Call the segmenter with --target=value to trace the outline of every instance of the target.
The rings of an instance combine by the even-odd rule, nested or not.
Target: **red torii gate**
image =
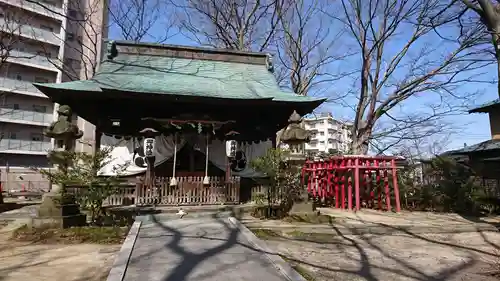
[[[400,212],[400,204],[399,191],[397,177],[396,157],[380,156],[348,155],[350,156],[337,156],[322,160],[306,161],[302,169],[302,182],[307,184],[307,188],[308,192],[313,198],[331,202],[335,199],[335,208],[345,209],[346,200],[347,198],[347,209],[352,211],[353,183],[354,178],[354,187],[355,209],[360,210],[362,203],[371,208],[375,208],[375,200],[378,201],[378,209],[383,210],[383,197],[385,197],[385,211],[391,211],[391,194],[389,181],[391,177],[393,193],[395,200],[395,211]]]

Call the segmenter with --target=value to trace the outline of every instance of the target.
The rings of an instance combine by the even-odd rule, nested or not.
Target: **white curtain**
[[[250,166],[250,162],[254,159],[261,156],[265,155],[268,149],[272,148],[272,141],[266,141],[264,142],[247,144],[243,144],[239,146],[238,150],[241,150],[245,153],[247,161],[247,166],[243,171],[237,172],[232,172],[232,174],[236,176],[247,177],[261,177],[262,175],[253,170]],[[221,170],[225,171],[227,163],[226,160],[226,146],[225,141],[214,140],[209,144],[208,158],[210,162]],[[203,154],[205,154],[206,150],[206,139],[201,136],[198,139],[197,144]]]
[[[139,174],[146,171],[146,168],[139,167],[135,165],[133,157],[135,147],[142,144],[132,139],[127,140],[123,139],[117,139],[112,136],[102,135],[101,140],[101,148],[111,148],[111,160],[100,172],[101,175],[109,176],[116,175],[116,170],[120,167],[127,167],[120,174],[124,176]],[[158,166],[174,156],[174,141],[173,136],[165,136],[161,135],[156,137],[156,144],[154,153],[156,157],[155,166]],[[182,149],[186,142],[182,137],[177,145],[177,152]]]
[[[117,139],[115,137],[103,135],[101,138],[101,148],[112,148],[110,162],[100,171],[100,175],[111,176],[116,174],[116,170],[122,167],[127,167],[120,174],[124,176],[136,175],[145,172],[146,168],[136,166],[133,160],[134,148],[143,143],[138,143],[133,140]],[[255,144],[243,144],[238,148],[246,154],[247,166],[242,172],[232,172],[233,175],[244,177],[261,177],[262,175],[254,171],[250,166],[250,162],[257,157],[263,156],[272,145],[271,141],[268,141]],[[174,145],[173,136],[165,136],[161,135],[156,137],[155,157],[156,155],[155,166],[159,165],[170,159],[174,154]],[[226,170],[226,148],[225,141],[213,140],[209,146],[209,161],[218,168],[224,171]],[[190,139],[193,145],[197,147],[204,155],[206,151],[206,137],[201,135]],[[177,152],[182,149],[187,142],[185,138],[181,138],[177,146]]]

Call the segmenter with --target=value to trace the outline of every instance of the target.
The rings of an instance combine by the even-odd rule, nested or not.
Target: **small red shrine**
[[[306,184],[309,195],[314,199],[322,201],[328,205],[343,209],[353,210],[353,197],[355,204],[354,209],[359,210],[363,207],[374,208],[378,207],[379,210],[392,211],[392,202],[394,202],[394,211],[400,212],[400,201],[397,174],[396,157],[379,156],[375,157],[359,155],[350,155],[346,156],[337,156],[322,160],[307,160],[302,170],[302,181]]]

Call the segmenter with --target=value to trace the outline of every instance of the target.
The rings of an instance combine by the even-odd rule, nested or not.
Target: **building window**
[[[37,105],[33,105],[33,109],[35,112],[46,113],[47,111],[47,106]]]
[[[43,135],[38,133],[32,133],[31,136],[31,140],[34,141],[42,141],[43,139]]]
[[[323,141],[318,142],[323,145],[324,145],[325,142]]]
[[[69,9],[68,13],[70,17],[75,18],[76,18],[77,14],[77,11],[72,9]]]
[[[67,40],[69,41],[73,41],[74,39],[74,34],[72,33],[68,33],[67,36]]]
[[[42,77],[35,77],[35,82],[38,83],[47,83],[50,81],[46,78]]]
[[[16,74],[16,80],[22,81],[20,80],[22,80],[22,76],[18,74],[17,76]]]
[[[40,28],[48,31],[52,32],[55,30],[51,27],[46,25],[40,25]]]
[[[15,139],[13,140],[17,139],[17,134],[13,132],[10,132],[9,137],[11,139]]]
[[[13,109],[15,110],[19,110],[20,108],[19,104],[13,104]]]
[[[320,132],[320,136],[324,136],[326,134],[324,132]]]
[[[39,56],[47,57],[48,58],[52,58],[52,54],[50,52],[38,51],[37,54]]]

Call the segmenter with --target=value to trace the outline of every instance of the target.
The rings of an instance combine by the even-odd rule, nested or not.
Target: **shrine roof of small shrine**
[[[470,110],[469,109],[469,113],[485,113],[490,112],[494,110],[497,110],[500,105],[500,99],[496,99],[492,101],[491,101],[476,107]]]
[[[465,147],[464,148],[455,150],[449,151],[443,154],[444,156],[453,155],[466,155],[475,153],[480,152],[485,152],[500,151],[500,140],[496,139],[492,139],[483,142]]]
[[[272,59],[268,54],[204,48],[169,45],[138,43],[123,41],[108,41],[108,51],[100,65],[96,74],[89,80],[44,84],[34,83],[37,88],[56,102],[62,98],[77,98],[92,94],[97,94],[105,92],[141,93],[168,96],[210,98],[238,100],[256,100],[304,104],[308,104],[307,108],[314,109],[327,99],[297,95],[292,92],[283,91],[279,86],[273,73],[273,66]]]

